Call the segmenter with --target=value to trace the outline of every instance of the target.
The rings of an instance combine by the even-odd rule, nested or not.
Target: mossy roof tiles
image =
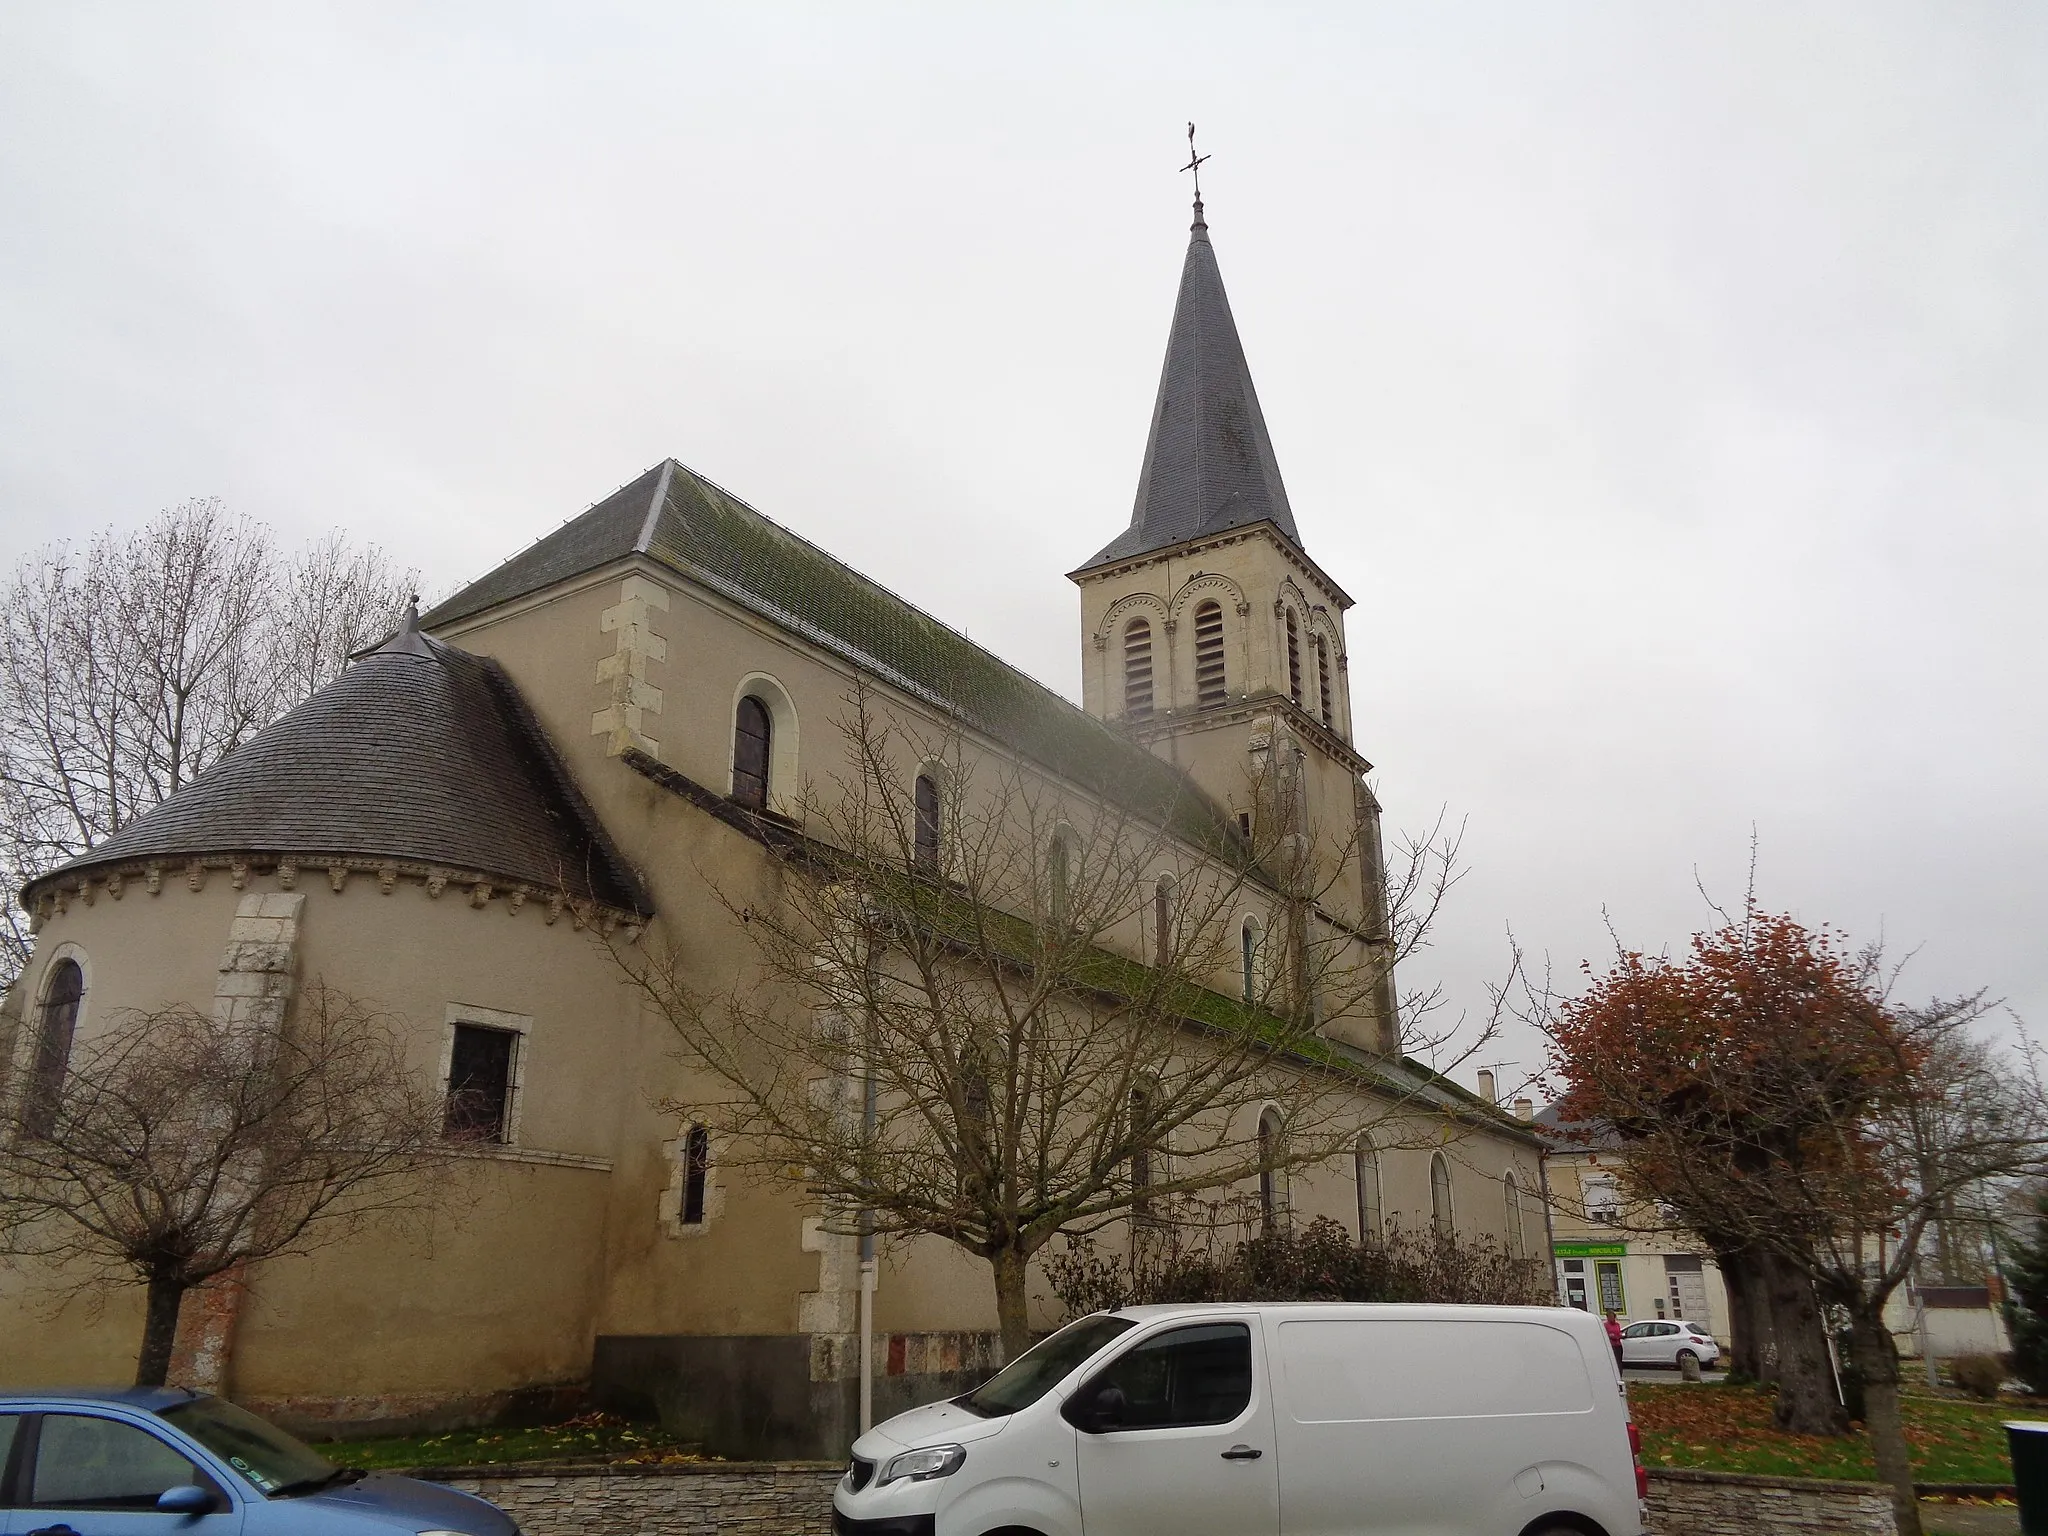
[[[673,460],[653,468],[435,608],[422,622],[436,628],[634,554],[642,554],[928,704],[1131,813],[1214,847],[1232,836],[1225,814],[1178,770],[952,629]]]

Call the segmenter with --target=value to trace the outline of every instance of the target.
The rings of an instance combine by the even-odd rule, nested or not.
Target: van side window
[[[1120,1424],[1104,1424],[1104,1429],[1143,1429],[1222,1424],[1237,1418],[1250,1404],[1252,1385],[1250,1336],[1245,1323],[1224,1323],[1173,1329],[1140,1343],[1099,1372],[1076,1400],[1091,1404],[1108,1387],[1122,1391],[1125,1404]]]

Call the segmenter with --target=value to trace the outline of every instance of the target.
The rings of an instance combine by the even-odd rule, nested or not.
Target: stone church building
[[[1242,787],[1252,754],[1291,751],[1317,824],[1353,833],[1330,857],[1352,860],[1322,916],[1335,930],[1373,937],[1379,833],[1349,680],[1345,592],[1310,554],[1284,488],[1198,201],[1131,522],[1077,569],[1084,699],[1078,708],[678,462],[659,463],[402,629],[209,773],[21,894],[38,927],[34,955],[0,1019],[0,1107],[14,1124],[29,1088],[61,1082],[70,1050],[123,1011],[179,1003],[278,1018],[315,977],[404,1018],[420,1073],[468,1086],[461,1115],[487,1142],[467,1215],[421,1246],[372,1237],[254,1266],[233,1298],[188,1305],[178,1371],[294,1421],[358,1428],[452,1422],[585,1384],[604,1402],[659,1405],[719,1450],[839,1455],[853,1414],[857,1269],[852,1240],[826,1233],[797,1183],[768,1188],[730,1175],[705,1129],[656,1105],[691,1101],[673,1030],[628,986],[593,933],[679,944],[712,987],[743,964],[716,890],[774,892],[774,833],[788,830],[801,785],[830,783],[846,744],[832,728],[856,682],[885,710],[1134,809],[1191,796],[1226,824],[1251,815]],[[1358,1067],[1360,1125],[1397,1103],[1432,1126],[1430,1145],[1377,1145],[1292,1181],[1291,1220],[1327,1214],[1357,1233],[1436,1226],[1546,1253],[1538,1142],[1525,1126],[1400,1055],[1390,994],[1367,1017],[1330,1020],[1331,1044]],[[987,1265],[929,1238],[887,1247],[876,1296],[878,1414],[953,1389],[992,1360],[995,1311]],[[0,1268],[0,1387],[130,1378],[140,1331],[140,1292],[68,1302],[30,1267]]]

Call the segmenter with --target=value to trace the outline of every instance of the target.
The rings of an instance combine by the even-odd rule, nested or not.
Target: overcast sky
[[[669,454],[1076,698],[1079,604],[1063,575],[1126,524],[1187,230],[1184,122],[1199,121],[1212,234],[1307,550],[1358,599],[1348,623],[1357,733],[1394,824],[1466,818],[1470,872],[1425,963],[1474,1008],[1512,930],[1565,972],[1608,951],[1602,909],[1631,944],[1662,949],[1711,919],[1692,882],[1737,903],[1755,827],[1763,902],[1919,950],[1908,984],[1921,993],[1985,987],[2048,1022],[2042,489],[2048,477],[2048,9],[2037,4],[1175,5],[134,4],[17,0],[0,7],[0,559],[209,494],[296,537],[339,526],[421,567],[432,591],[476,575]],[[1537,1068],[1538,1045],[1518,1034],[1498,1054]]]

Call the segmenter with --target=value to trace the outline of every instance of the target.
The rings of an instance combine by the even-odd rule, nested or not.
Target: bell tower
[[[1366,945],[1385,945],[1378,805],[1364,783],[1371,766],[1354,747],[1345,619],[1353,600],[1305,552],[1236,328],[1198,195],[1130,525],[1071,575],[1083,602],[1083,706],[1173,762],[1249,826],[1255,818],[1285,817],[1315,873],[1316,906]],[[1393,1049],[1391,984],[1373,1021],[1331,1029],[1370,1049]],[[1286,784],[1282,805],[1258,785]]]

